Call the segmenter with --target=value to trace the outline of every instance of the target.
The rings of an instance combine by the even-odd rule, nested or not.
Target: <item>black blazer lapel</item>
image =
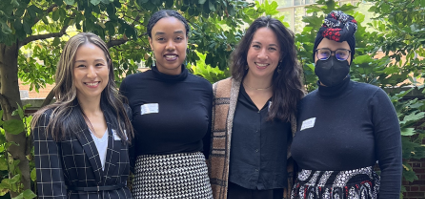
[[[91,136],[91,132],[89,130],[87,125],[83,119],[83,126],[82,124],[83,130],[82,128],[80,133],[79,131],[77,138],[83,148],[90,163],[91,164],[86,166],[90,166],[93,168],[93,172],[96,178],[96,182],[102,182],[103,177],[102,179],[103,173],[102,166],[97,148]],[[83,118],[82,114],[80,118]]]
[[[118,129],[117,127],[112,120],[114,118],[109,114],[111,114],[108,110],[104,110],[104,113],[108,128],[108,135],[109,133],[108,141],[108,145],[105,164],[104,176],[107,178],[111,178],[111,176],[116,176],[118,175],[117,170],[116,172],[118,162],[120,162],[120,154],[122,147],[125,147],[122,142],[119,136],[118,135]],[[108,180],[105,180],[105,184],[106,182]]]

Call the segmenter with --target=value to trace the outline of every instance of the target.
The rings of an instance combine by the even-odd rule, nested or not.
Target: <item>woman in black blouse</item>
[[[135,130],[134,157],[137,157],[135,165],[135,178],[133,192],[134,198],[212,198],[212,194],[204,155],[201,151],[207,152],[209,147],[209,127],[212,99],[212,90],[211,85],[207,80],[190,74],[183,63],[186,57],[189,29],[187,22],[178,12],[170,10],[162,10],[153,14],[147,26],[150,45],[153,51],[156,60],[152,70],[145,72],[128,76],[121,84],[120,92],[128,98],[130,106],[133,112],[132,121]],[[202,139],[206,140],[205,145]]]
[[[283,188],[288,187],[287,158],[289,144],[292,137],[292,129],[296,127],[295,115],[297,103],[304,94],[301,78],[302,69],[296,60],[296,52],[293,34],[279,21],[270,17],[261,17],[253,22],[233,53],[230,66],[232,77],[218,82],[213,85],[214,96],[213,119],[213,131],[212,152],[210,156],[211,176],[214,198],[226,199],[243,198],[255,198],[262,199],[283,198]]]

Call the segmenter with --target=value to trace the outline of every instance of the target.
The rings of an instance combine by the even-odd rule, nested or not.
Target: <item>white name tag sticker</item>
[[[300,131],[310,128],[314,127],[315,123],[316,117],[312,117],[314,118],[310,118],[303,121],[301,127]]]
[[[115,141],[120,141],[121,139],[118,135],[115,129],[112,129],[113,137]],[[125,129],[124,132],[125,136],[126,136],[127,135]],[[128,137],[125,137],[126,139],[127,141],[128,139]]]
[[[112,129],[113,136],[114,140],[118,141],[122,139],[117,135],[117,134],[116,130]]]
[[[141,115],[156,113],[159,113],[159,107],[158,103],[147,103],[149,104],[145,104],[141,105]]]

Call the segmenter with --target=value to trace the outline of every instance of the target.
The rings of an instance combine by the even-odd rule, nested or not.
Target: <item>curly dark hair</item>
[[[242,81],[247,73],[245,68],[248,64],[247,59],[247,55],[250,48],[253,37],[256,31],[261,28],[266,27],[273,31],[277,38],[281,50],[280,55],[281,60],[274,73],[272,80],[273,89],[272,104],[270,108],[268,119],[273,120],[277,119],[283,121],[290,121],[292,114],[296,114],[298,101],[304,96],[305,92],[302,80],[302,68],[297,60],[297,53],[294,41],[294,34],[282,24],[282,22],[269,16],[264,16],[255,20],[248,29],[239,44],[231,55],[230,69],[233,78],[238,81]],[[281,72],[277,72],[279,68]]]

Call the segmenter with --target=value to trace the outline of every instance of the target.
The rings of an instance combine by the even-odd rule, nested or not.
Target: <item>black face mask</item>
[[[342,82],[347,75],[348,75],[350,66],[349,65],[347,60],[343,61],[341,61],[337,60],[335,56],[331,56],[326,60],[318,60],[315,67],[315,73],[318,77],[321,83],[328,87],[331,87],[338,84]]]

